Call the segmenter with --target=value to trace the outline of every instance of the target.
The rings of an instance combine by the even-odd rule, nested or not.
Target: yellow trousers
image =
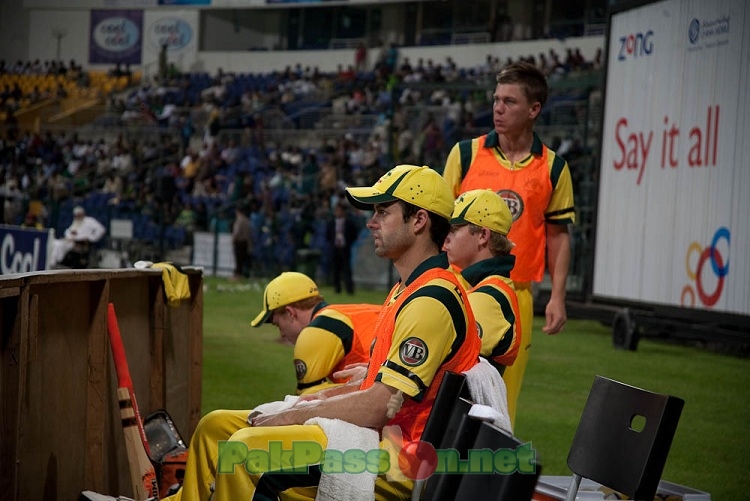
[[[200,420],[190,441],[185,474],[182,487],[176,494],[165,499],[172,501],[189,501],[208,500],[211,494],[211,489],[216,477],[218,458],[218,443],[229,439],[234,433],[249,426],[246,420],[251,410],[215,410],[206,415]]]
[[[294,450],[294,443],[317,443],[323,450],[327,445],[327,438],[319,426],[250,427],[246,420],[249,410],[215,410],[201,419],[190,442],[187,465],[182,488],[174,495],[166,499],[173,501],[221,501],[239,499],[275,499],[276,495],[285,500],[314,500],[317,492],[317,480],[314,476],[289,474],[269,475],[254,469],[258,457],[270,457],[261,451],[280,450]],[[375,500],[408,500],[411,496],[412,481],[403,478],[399,481],[387,480],[385,475],[378,475],[375,486]],[[270,470],[279,465],[268,464]],[[219,444],[226,441],[221,450]],[[216,486],[212,497],[212,485]]]
[[[521,317],[520,322],[522,341],[517,357],[513,365],[506,367],[503,377],[507,389],[508,407],[511,425],[515,426],[515,421],[518,399],[521,389],[523,379],[528,361],[532,339],[532,330],[534,314],[533,309],[533,297],[531,284],[527,282],[525,283],[515,283],[516,293]]]
[[[284,499],[300,500],[305,499],[315,500],[317,480],[306,475],[285,474],[277,475],[274,481],[269,481],[269,472],[252,472],[252,466],[257,466],[259,470],[266,469],[275,470],[285,466],[305,466],[305,462],[299,465],[296,457],[290,456],[291,465],[274,464],[274,460],[263,454],[274,447],[279,450],[292,451],[296,443],[305,442],[315,442],[324,450],[327,444],[327,438],[319,426],[296,425],[276,427],[249,427],[238,431],[230,437],[229,441],[232,445],[222,451],[219,459],[221,463],[216,479],[216,488],[213,501],[249,500],[258,499],[264,500],[273,499],[278,495]],[[262,458],[255,465],[253,458]],[[256,455],[251,452],[258,451],[261,453]]]

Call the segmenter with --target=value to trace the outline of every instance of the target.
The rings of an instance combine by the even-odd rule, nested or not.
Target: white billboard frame
[[[595,215],[594,260],[587,294],[593,303],[633,308],[648,316],[720,324],[750,332],[750,286],[750,235],[750,217],[745,224],[741,216],[750,212],[750,195],[742,193],[741,186],[750,186],[750,176],[733,172],[732,182],[700,179],[683,182],[673,173],[701,168],[709,170],[724,161],[739,173],[733,162],[744,144],[750,144],[750,121],[744,118],[750,111],[750,100],[743,89],[750,73],[750,56],[742,44],[750,39],[750,7],[740,0],[721,0],[708,4],[714,8],[742,9],[741,15],[695,16],[690,22],[660,38],[662,26],[682,22],[673,18],[708,5],[692,0],[648,0],[619,7],[608,12],[602,122],[600,131],[598,191]],[[713,85],[714,95],[707,96],[703,90],[695,98],[695,110],[683,105],[686,97],[696,93],[680,65],[702,56],[704,63],[718,65],[717,47],[728,44],[730,30],[739,31],[739,60],[736,67],[737,99],[732,99],[720,85]],[[688,224],[664,217],[666,210],[675,214],[700,196],[729,203],[732,207],[714,211],[722,216],[695,218]],[[656,77],[639,66],[657,51],[658,44],[672,48],[666,63],[660,61],[658,72],[668,63],[681,70]],[[655,98],[637,104],[633,98],[634,89],[623,89],[623,67],[638,85],[651,89]],[[623,31],[619,16],[642,17],[650,9],[641,28]],[[647,183],[653,184],[652,193],[644,195],[632,188]],[[654,208],[664,209],[661,223],[654,224]],[[625,94],[616,108],[612,105],[614,92]],[[657,175],[672,173],[673,179],[663,181]],[[722,75],[696,75],[694,80]],[[672,18],[660,25],[658,17]],[[613,125],[613,117],[615,109],[620,113]],[[716,223],[723,216],[728,224]],[[715,191],[704,193],[707,186]]]

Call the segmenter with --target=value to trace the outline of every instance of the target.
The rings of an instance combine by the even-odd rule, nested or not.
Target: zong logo
[[[654,46],[652,39],[654,33],[651,29],[644,33],[633,33],[619,38],[620,45],[618,57],[618,61],[624,61],[629,58],[634,58],[648,56],[653,52]]]
[[[691,22],[689,26],[688,36],[691,44],[695,44],[698,40],[700,33],[700,22],[694,18]]]

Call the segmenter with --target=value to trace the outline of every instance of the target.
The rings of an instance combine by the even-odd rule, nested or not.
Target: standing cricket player
[[[474,189],[492,189],[506,201],[513,216],[513,224],[508,236],[515,244],[516,262],[511,274],[515,287],[521,312],[522,345],[514,364],[506,370],[503,376],[507,386],[511,422],[515,421],[517,402],[531,346],[533,315],[532,282],[540,282],[544,275],[546,258],[552,285],[550,299],[545,310],[545,324],[542,330],[548,334],[556,334],[562,331],[566,321],[565,294],[571,252],[568,225],[575,222],[574,202],[570,170],[565,160],[543,144],[533,128],[549,94],[545,76],[531,63],[518,62],[507,65],[496,75],[497,84],[493,97],[493,117],[494,129],[485,135],[455,144],[446,161],[444,176],[456,196]]]

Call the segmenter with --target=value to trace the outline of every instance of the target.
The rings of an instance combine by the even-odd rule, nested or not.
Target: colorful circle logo
[[[686,270],[688,278],[695,283],[695,288],[689,284],[684,285],[681,295],[681,305],[687,307],[694,307],[696,302],[696,295],[704,306],[713,307],[719,300],[723,291],[724,281],[729,271],[729,261],[730,231],[725,227],[720,227],[716,231],[709,246],[704,248],[697,242],[691,243],[687,249],[686,258]],[[726,262],[719,248],[721,240],[726,240],[726,250],[727,256]],[[716,277],[715,284],[705,283],[712,274]],[[707,273],[706,263],[710,263],[710,269],[711,273]],[[694,268],[691,263],[694,259],[693,255],[697,256]],[[708,288],[712,286],[713,290]]]

